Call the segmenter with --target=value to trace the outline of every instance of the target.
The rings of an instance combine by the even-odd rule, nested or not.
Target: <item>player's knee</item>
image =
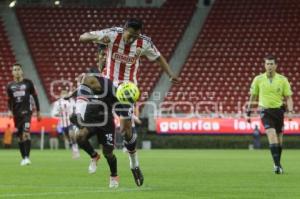
[[[124,120],[123,124],[120,126],[120,130],[123,136],[126,137],[132,137],[132,128],[131,124],[132,126],[131,120]]]
[[[85,142],[85,136],[83,135],[77,135],[76,139],[77,143],[81,144],[81,143]]]
[[[271,145],[272,144],[277,144],[279,143],[278,138],[276,132],[277,131],[273,128],[268,128],[270,129],[266,129],[266,133],[268,137],[268,139]]]
[[[31,138],[30,133],[28,132],[24,132],[23,135],[24,140],[30,140]]]
[[[88,132],[86,128],[82,129],[80,129],[78,134],[76,136],[76,140],[78,144],[80,144],[86,141],[87,135]]]

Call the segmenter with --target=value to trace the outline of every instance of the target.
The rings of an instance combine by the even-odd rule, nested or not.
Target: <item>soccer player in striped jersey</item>
[[[129,19],[125,24],[124,28],[119,27],[115,27],[101,30],[97,31],[87,32],[80,36],[79,40],[85,42],[91,42],[103,44],[107,45],[108,50],[107,55],[105,75],[107,78],[111,79],[116,86],[125,81],[131,81],[137,84],[137,73],[141,56],[147,57],[149,61],[154,61],[160,65],[170,78],[172,82],[176,83],[179,82],[179,78],[172,72],[168,64],[165,59],[157,49],[149,37],[145,36],[141,34],[143,24],[141,20],[135,19]]]
[[[64,135],[69,144],[72,151],[72,157],[75,159],[80,157],[78,146],[74,137],[74,135],[72,135],[73,127],[73,126],[69,119],[74,110],[73,110],[75,107],[75,103],[73,99],[72,98],[68,99],[64,99],[64,98],[67,94],[67,90],[61,90],[61,98],[54,102],[51,113],[52,116],[59,117],[59,126],[61,126],[63,130]]]
[[[154,45],[150,38],[141,34],[143,25],[142,21],[138,19],[128,19],[123,28],[117,27],[110,28],[97,31],[87,32],[80,36],[79,40],[83,42],[92,42],[107,45],[107,52],[106,67],[104,73],[106,77],[113,81],[113,82],[116,87],[123,82],[130,81],[137,84],[137,73],[140,63],[140,57],[145,56],[148,60],[156,62],[167,74],[173,83],[178,83],[179,79],[171,70],[166,60]],[[139,175],[142,175],[139,167],[139,163],[136,151],[137,136],[131,131],[124,131],[125,146],[129,153],[130,165],[135,181],[138,186],[142,186],[142,181],[139,181]],[[121,117],[121,129],[130,129],[123,120]]]

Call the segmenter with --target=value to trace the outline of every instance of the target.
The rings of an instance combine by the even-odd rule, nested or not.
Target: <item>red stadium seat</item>
[[[110,27],[114,25],[122,25],[134,12],[135,17],[141,18],[145,23],[144,31],[146,35],[150,36],[163,55],[169,60],[181,36],[191,17],[196,6],[196,0],[177,1],[167,0],[161,8],[143,8],[139,9],[133,8],[71,8],[67,7],[57,8],[50,7],[38,8],[25,6],[27,7],[17,7],[17,15],[22,27],[29,45],[34,61],[45,88],[49,88],[51,82],[58,78],[72,79],[73,84],[75,81],[75,77],[79,74],[85,71],[86,67],[96,66],[96,47],[91,44],[79,43],[78,39],[80,34],[87,31]],[[143,61],[139,69],[140,74],[138,79],[142,92],[151,92],[162,71],[160,68],[147,61]],[[55,100],[48,91],[48,96],[51,101]],[[59,69],[68,69],[60,73]],[[146,82],[145,87],[143,82]]]
[[[192,50],[183,67],[180,74],[182,81],[181,86],[186,87],[192,82],[193,91],[199,93],[211,92],[216,94],[213,100],[223,105],[223,111],[229,113],[238,112],[239,104],[244,104],[248,99],[248,92],[250,84],[254,76],[264,71],[263,66],[263,57],[267,54],[271,53],[278,57],[279,65],[278,71],[287,76],[291,82],[293,90],[296,91],[300,89],[299,76],[300,78],[300,60],[299,56],[300,50],[299,36],[299,26],[300,20],[297,16],[299,8],[296,1],[290,0],[262,1],[258,0],[250,1],[245,1],[241,4],[240,0],[216,0]],[[295,96],[295,110],[299,111],[300,107],[299,97]],[[175,89],[178,85],[174,85],[170,90],[179,93],[183,90]],[[176,103],[182,99],[177,98],[170,98]],[[199,86],[195,86],[195,82],[200,82]],[[189,102],[195,103],[194,99]],[[268,8],[272,5],[272,9]]]
[[[10,66],[16,62],[15,57],[10,46],[10,44],[6,34],[2,20],[0,18],[0,78],[1,88],[0,90],[2,98],[0,102],[0,112],[6,112],[8,111],[7,102],[6,86],[10,80],[11,81],[12,81],[12,77],[10,69]]]

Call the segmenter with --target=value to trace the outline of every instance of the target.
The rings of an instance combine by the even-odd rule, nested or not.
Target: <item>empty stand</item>
[[[8,82],[12,81],[11,67],[15,62],[15,58],[14,53],[13,55],[4,27],[3,22],[0,18],[0,81],[1,87],[0,91],[1,93],[0,108],[0,112],[7,112],[8,110],[7,105],[7,101],[6,86]]]
[[[145,23],[144,32],[146,35],[151,37],[157,47],[166,58],[169,59],[186,27],[192,15],[195,8],[196,0],[180,1],[179,2],[168,0],[162,8],[77,8],[22,7],[17,8],[17,14],[27,40],[33,58],[50,100],[52,101],[56,98],[51,94],[51,87],[53,91],[61,89],[64,85],[55,84],[56,86],[51,86],[54,80],[70,80],[74,86],[76,77],[86,70],[86,68],[96,65],[96,46],[92,44],[82,43],[78,41],[80,34],[88,31],[97,30],[114,26],[122,26],[127,19],[133,17],[141,18]],[[147,61],[143,60],[139,69],[139,85],[142,92],[151,92],[161,73],[161,69],[156,65]],[[140,100],[144,100],[148,97],[144,97]]]
[[[217,0],[211,10],[203,28],[199,35],[197,40],[180,74],[183,81],[180,86],[174,85],[171,89],[172,94],[165,97],[165,101],[180,102],[187,101],[200,106],[194,105],[201,113],[209,112],[207,108],[210,102],[216,102],[220,111],[228,113],[235,113],[239,112],[248,99],[250,84],[254,76],[264,71],[263,59],[266,54],[273,54],[278,58],[279,66],[278,71],[288,77],[291,83],[294,93],[295,109],[298,113],[300,106],[299,95],[300,85],[299,81],[300,75],[300,60],[299,56],[300,52],[300,29],[299,6],[296,1],[290,0],[267,0],[263,1],[257,0]],[[183,105],[176,109],[181,112],[187,112],[191,111]],[[187,95],[182,95],[183,92],[187,92]]]

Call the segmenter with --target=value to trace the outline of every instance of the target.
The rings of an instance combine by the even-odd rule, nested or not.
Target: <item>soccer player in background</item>
[[[283,169],[281,163],[281,159],[283,139],[284,117],[284,113],[286,109],[290,120],[293,112],[293,106],[292,93],[290,84],[288,80],[285,76],[276,73],[277,65],[276,58],[271,55],[265,57],[265,68],[266,72],[262,74],[255,77],[251,85],[250,93],[251,93],[248,107],[247,112],[248,121],[250,121],[251,109],[253,102],[258,101],[260,112],[260,116],[266,132],[270,146],[270,150],[273,158],[274,164],[274,172],[277,174],[283,174]],[[284,102],[286,100],[286,107],[285,109]]]
[[[70,147],[72,151],[72,158],[75,159],[80,157],[80,156],[74,133],[73,126],[69,119],[75,108],[75,103],[73,99],[72,98],[68,99],[64,99],[64,97],[68,94],[66,90],[61,90],[60,97],[57,101],[54,102],[51,112],[52,117],[59,117],[59,121],[58,125],[62,128],[65,138]]]
[[[173,83],[178,83],[179,79],[171,70],[169,65],[165,59],[157,49],[149,37],[142,35],[143,22],[138,19],[128,19],[123,28],[117,27],[110,28],[97,31],[87,32],[80,36],[79,40],[83,42],[92,42],[107,45],[107,55],[106,68],[104,72],[106,77],[112,80],[116,87],[123,82],[130,81],[137,84],[137,73],[139,65],[140,57],[145,56],[148,60],[156,62],[167,74]],[[122,130],[123,128],[129,129],[129,127],[124,125],[124,121],[121,117],[121,131],[124,133],[125,146],[129,152],[130,166],[137,185],[140,186],[137,176],[141,174],[136,150],[137,136],[132,131],[128,132]]]
[[[37,94],[32,81],[23,77],[23,70],[21,65],[16,63],[12,67],[13,81],[8,84],[7,87],[9,117],[13,117],[15,125],[17,129],[17,134],[19,141],[19,147],[22,158],[21,165],[22,166],[31,164],[30,157],[31,142],[30,135],[30,127],[32,112],[32,106],[30,100],[31,96],[34,100],[35,104],[37,113],[37,118],[39,122],[41,118],[40,113],[40,108]]]

